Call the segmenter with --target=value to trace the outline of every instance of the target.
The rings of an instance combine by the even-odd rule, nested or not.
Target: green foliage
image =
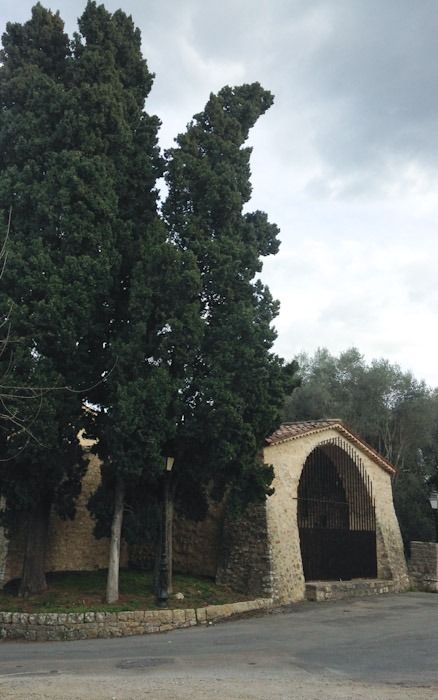
[[[235,88],[225,87],[216,95],[211,95],[204,111],[196,115],[185,133],[178,136],[176,147],[167,152],[167,174],[168,196],[162,208],[171,241],[179,250],[193,252],[202,282],[199,298],[202,333],[193,362],[188,369],[178,420],[178,431],[167,450],[176,457],[174,467],[184,513],[199,518],[204,510],[199,506],[207,484],[214,482],[213,497],[221,498],[226,489],[231,489],[234,507],[240,511],[247,502],[266,498],[273,472],[259,463],[258,452],[265,437],[278,426],[285,389],[291,387],[293,368],[285,368],[282,361],[271,350],[276,334],[271,324],[278,312],[278,303],[273,300],[268,289],[254,276],[262,270],[261,256],[276,253],[279,247],[277,226],[270,224],[264,212],[242,213],[251,193],[249,162],[251,149],[243,147],[251,128],[274,100],[258,83]],[[199,507],[190,510],[187,503],[195,501]],[[196,499],[188,500],[188,493],[196,493]]]
[[[304,354],[298,360],[300,367],[301,384],[285,403],[284,416],[285,420],[301,420],[336,417],[341,419],[351,428],[398,468],[400,472],[394,486],[394,498],[396,510],[406,547],[411,539],[429,540],[434,538],[432,514],[427,496],[429,485],[433,481],[438,462],[438,393],[413,377],[411,373],[402,371],[399,366],[390,364],[387,360],[379,359],[367,364],[357,349],[351,348],[336,357],[330,354],[327,349],[319,349],[312,358]]]
[[[72,362],[89,330],[97,295],[102,292],[104,275],[98,275],[94,245],[98,246],[100,231],[94,231],[94,224],[101,211],[92,213],[89,248],[83,248],[84,232],[66,205],[64,184],[68,179],[83,183],[91,174],[71,150],[68,139],[60,144],[58,125],[69,102],[65,87],[71,55],[68,38],[64,33],[61,19],[38,4],[32,9],[32,18],[24,25],[8,24],[0,57],[0,209],[4,214],[4,228],[12,210],[8,259],[2,281],[1,314],[11,318],[10,341],[1,358],[2,373],[11,389],[8,420],[2,425],[3,461],[0,471],[0,493],[7,498],[3,520],[8,527],[13,527],[42,499],[54,504],[62,517],[72,517],[85,465],[81,458],[76,435],[79,430],[82,398],[79,392],[66,393],[61,389],[68,385],[77,387],[82,368],[80,362]],[[85,293],[85,280],[95,275],[95,292]],[[31,400],[32,392],[28,387],[34,388],[39,401]]]
[[[98,131],[106,157],[110,157],[113,168],[111,181],[117,203],[117,223],[112,251],[112,279],[98,333],[97,350],[89,360],[96,374],[107,373],[105,379],[87,397],[96,407],[96,412],[89,415],[87,432],[98,440],[95,450],[103,461],[102,484],[88,506],[97,518],[96,535],[109,535],[112,513],[111,498],[118,480],[123,481],[125,493],[124,537],[130,541],[136,541],[155,529],[157,522],[157,489],[163,469],[163,447],[175,434],[174,412],[199,331],[198,294],[200,283],[193,256],[188,251],[180,251],[168,242],[166,231],[157,213],[156,179],[162,175],[163,165],[157,146],[158,119],[144,112],[143,106],[152,85],[152,77],[140,52],[140,35],[122,12],[111,14],[90,2],[79,24],[83,39],[76,38],[76,51],[81,72],[81,85],[89,83],[90,94],[99,89],[96,99]],[[115,134],[121,135],[116,143]]]
[[[406,553],[410,555],[410,541],[419,541],[434,542],[436,538],[435,524],[433,515],[429,501],[429,489],[426,483],[419,479],[417,475],[409,472],[401,472],[397,477],[394,487],[394,503],[399,522],[402,535],[405,546]]]
[[[285,393],[296,384],[295,364],[287,365],[271,351],[276,335],[272,324],[279,306],[257,276],[262,268],[261,257],[278,252],[278,229],[263,212],[243,213],[251,194],[249,161],[251,150],[244,145],[253,126],[274,100],[259,84],[225,87],[210,99],[162,161],[157,142],[159,120],[144,109],[154,79],[141,53],[141,34],[121,9],[113,14],[89,0],[71,42],[59,16],[37,4],[28,23],[7,25],[0,65],[0,206],[5,224],[11,207],[10,253],[0,305],[4,318],[12,307],[12,355],[0,358],[15,385],[41,387],[39,410],[25,406],[25,418],[32,427],[31,445],[28,432],[6,428],[0,439],[8,461],[0,470],[0,493],[8,498],[5,518],[11,527],[41,498],[55,505],[62,517],[72,517],[85,463],[80,458],[77,435],[84,422],[83,400],[95,407],[87,413],[86,428],[102,461],[102,484],[90,502],[98,536],[108,535],[116,486],[122,485],[125,498],[124,536],[132,542],[143,538],[146,527],[153,533],[158,521],[164,455],[175,455],[176,503],[183,514],[199,519],[205,515],[205,489],[212,483],[216,499],[230,489],[233,509],[239,513],[248,501],[263,500],[270,489],[273,471],[258,459],[263,439],[278,426]],[[156,182],[165,173],[169,192],[161,216],[158,212]]]
[[[10,429],[4,440],[9,461],[0,469],[0,492],[7,497],[7,523],[13,525],[38,499],[49,496],[63,515],[74,515],[73,504],[84,468],[76,437],[84,422],[83,402],[88,399],[97,409],[88,415],[88,431],[98,440],[96,449],[104,463],[104,478],[100,494],[119,477],[127,481],[127,495],[151,491],[162,469],[162,445],[176,431],[172,414],[199,323],[198,300],[199,280],[192,256],[167,242],[165,229],[158,216],[156,182],[164,170],[157,143],[159,120],[143,111],[153,78],[141,53],[141,37],[130,19],[121,10],[111,15],[102,7],[88,1],[73,42],[68,42],[60,17],[37,5],[26,25],[8,25],[0,71],[0,149],[3,157],[0,168],[0,206],[7,216],[12,205],[9,259],[3,282],[5,293],[0,301],[4,315],[12,302],[12,357],[3,358],[15,386],[42,386],[43,393],[36,417],[30,406],[25,417],[32,418],[32,444],[27,446],[29,434]],[[103,530],[109,503],[105,495],[99,506],[97,495],[93,502]],[[71,392],[49,390],[69,386]]]

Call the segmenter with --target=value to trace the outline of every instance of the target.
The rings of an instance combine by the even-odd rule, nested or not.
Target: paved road
[[[401,595],[386,595],[332,603],[311,603],[292,606],[262,617],[228,622],[216,625],[175,631],[167,634],[119,639],[58,643],[0,643],[0,688],[15,679],[70,676],[128,678],[141,675],[144,680],[179,678],[248,681],[253,678],[281,681],[314,677],[367,684],[389,684],[401,688],[430,689],[438,698],[438,595],[409,593]],[[31,697],[52,697],[52,695],[34,695]]]

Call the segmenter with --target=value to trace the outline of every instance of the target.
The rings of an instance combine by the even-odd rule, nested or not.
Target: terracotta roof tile
[[[341,419],[334,418],[309,421],[301,421],[285,423],[266,440],[267,446],[271,446],[299,438],[305,435],[323,432],[330,429],[334,429],[344,437],[368,454],[370,458],[386,471],[394,475],[398,471],[392,464],[346,426]]]
[[[332,428],[336,425],[339,425],[343,422],[339,419],[325,419],[321,420],[292,422],[282,424],[279,429],[266,439],[269,444],[276,444],[313,432],[318,432],[325,429]]]

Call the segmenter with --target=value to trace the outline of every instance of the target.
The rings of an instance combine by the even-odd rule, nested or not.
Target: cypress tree
[[[65,84],[70,57],[70,47],[61,19],[38,4],[32,9],[32,17],[25,25],[9,24],[3,38],[0,73],[0,205],[6,217],[12,207],[8,259],[3,278],[2,310],[4,319],[10,310],[11,326],[11,353],[2,357],[3,363],[8,362],[8,382],[18,387],[41,387],[39,407],[32,403],[22,406],[21,423],[28,428],[19,430],[11,421],[3,430],[3,451],[6,459],[1,466],[0,490],[7,500],[3,521],[11,529],[24,521],[27,525],[27,542],[20,593],[25,596],[45,589],[44,562],[49,514],[52,504],[64,518],[72,515],[84,468],[77,441],[82,403],[81,392],[63,393],[60,388],[72,383],[72,358],[88,327],[95,299],[86,292],[85,281],[96,269],[92,239],[84,249],[84,232],[76,225],[72,191],[70,179],[75,183],[77,201],[86,178],[76,155],[60,142],[59,125],[67,106]],[[90,211],[90,218],[99,218],[99,211]],[[96,290],[103,283],[97,279]]]
[[[225,87],[216,95],[211,95],[204,111],[196,115],[184,134],[177,138],[177,145],[167,153],[168,161],[166,176],[168,195],[163,211],[171,240],[179,249],[192,251],[196,258],[202,284],[199,297],[203,334],[184,389],[183,413],[178,417],[178,434],[168,450],[174,453],[175,461],[172,487],[179,510],[191,517],[203,517],[206,506],[206,487],[213,485],[213,496],[220,498],[228,488],[230,494],[230,509],[239,514],[249,502],[264,500],[269,493],[273,470],[259,460],[259,451],[265,437],[278,427],[281,409],[295,366],[287,366],[271,349],[276,336],[272,323],[278,312],[278,304],[257,276],[262,268],[261,257],[276,253],[279,247],[277,226],[270,223],[264,212],[243,213],[251,194],[249,159],[252,150],[244,146],[251,128],[272,104],[273,96],[256,83],[233,88]]]
[[[109,602],[118,598],[118,557],[124,514],[130,508],[129,526],[138,532],[144,515],[153,511],[160,498],[166,454],[176,458],[170,501],[176,495],[180,510],[195,518],[204,515],[206,484],[213,484],[217,498],[229,487],[235,510],[268,494],[273,471],[258,461],[258,449],[264,437],[278,426],[279,412],[291,372],[272,351],[275,334],[272,324],[279,307],[257,276],[261,269],[261,257],[278,251],[277,229],[263,212],[242,213],[251,193],[248,148],[243,147],[251,128],[272,103],[272,96],[257,84],[223,89],[177,140],[177,146],[168,153],[167,182],[169,190],[162,219],[158,216],[156,182],[164,170],[157,143],[159,121],[143,109],[154,79],[141,55],[139,31],[122,11],[111,13],[89,1],[72,43],[64,32],[61,18],[37,4],[25,25],[9,24],[3,39],[0,73],[0,203],[5,223],[11,207],[10,251],[1,302],[4,319],[11,309],[13,346],[6,370],[16,386],[41,387],[38,412],[27,406],[32,430],[4,430],[1,439],[7,461],[0,469],[0,494],[7,498],[3,521],[13,528],[24,516],[28,523],[28,545],[21,590],[22,595],[43,590],[48,516],[54,506],[63,517],[72,517],[84,469],[76,436],[84,421],[82,406],[86,398],[97,410],[88,413],[88,432],[97,438],[96,450],[103,460],[102,486],[90,504],[101,535],[110,521],[112,542],[107,595]]]
[[[81,38],[76,47],[78,85],[84,93],[101,91],[96,104],[105,105],[105,96],[110,94],[100,119],[108,118],[101,130],[105,135],[102,141],[114,167],[113,187],[117,200],[117,225],[115,230],[113,275],[94,362],[96,371],[103,366],[109,375],[88,397],[98,408],[97,414],[90,414],[90,433],[98,439],[96,450],[103,461],[101,487],[89,504],[97,519],[97,534],[110,534],[111,546],[106,600],[113,603],[118,597],[118,577],[120,542],[128,528],[122,529],[125,510],[136,515],[128,521],[138,529],[139,510],[147,513],[163,471],[163,446],[175,433],[174,404],[179,401],[179,395],[199,322],[197,310],[198,275],[191,252],[180,251],[168,242],[165,229],[157,214],[156,179],[162,174],[163,165],[157,145],[158,119],[145,113],[143,105],[152,85],[152,77],[141,54],[140,34],[122,11],[112,14],[90,2],[79,23]],[[108,521],[108,511],[104,503],[110,503],[110,531],[104,526]],[[114,138],[114,132],[120,135],[120,140]]]
[[[125,495],[139,479],[152,484],[162,471],[162,445],[174,428],[169,404],[175,402],[197,322],[190,319],[197,296],[197,274],[190,255],[169,244],[157,214],[155,181],[162,174],[162,162],[157,144],[158,119],[143,110],[154,79],[141,55],[139,31],[121,10],[112,15],[94,2],[88,2],[72,43],[64,33],[61,18],[36,4],[26,25],[7,25],[0,73],[1,131],[0,204],[5,214],[13,207],[9,258],[4,280],[4,313],[12,301],[13,375],[16,384],[49,388],[70,386],[71,392],[43,391],[39,412],[32,424],[34,441],[25,445],[27,435],[10,431],[6,448],[10,459],[1,470],[1,492],[7,499],[5,518],[10,526],[26,516],[29,524],[28,547],[21,590],[23,594],[44,589],[44,555],[49,511],[55,505],[61,514],[72,517],[84,467],[76,436],[84,423],[83,402],[87,398],[96,408],[87,427],[98,441],[96,450],[103,459],[104,481],[112,495],[114,519],[108,595],[117,598],[117,557]]]

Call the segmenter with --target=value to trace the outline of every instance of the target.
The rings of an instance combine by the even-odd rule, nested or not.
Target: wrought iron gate
[[[312,451],[305,463],[298,488],[298,523],[305,580],[348,580],[354,578],[375,578],[377,574],[375,509],[371,483],[360,458],[352,447],[339,437],[322,443]]]

